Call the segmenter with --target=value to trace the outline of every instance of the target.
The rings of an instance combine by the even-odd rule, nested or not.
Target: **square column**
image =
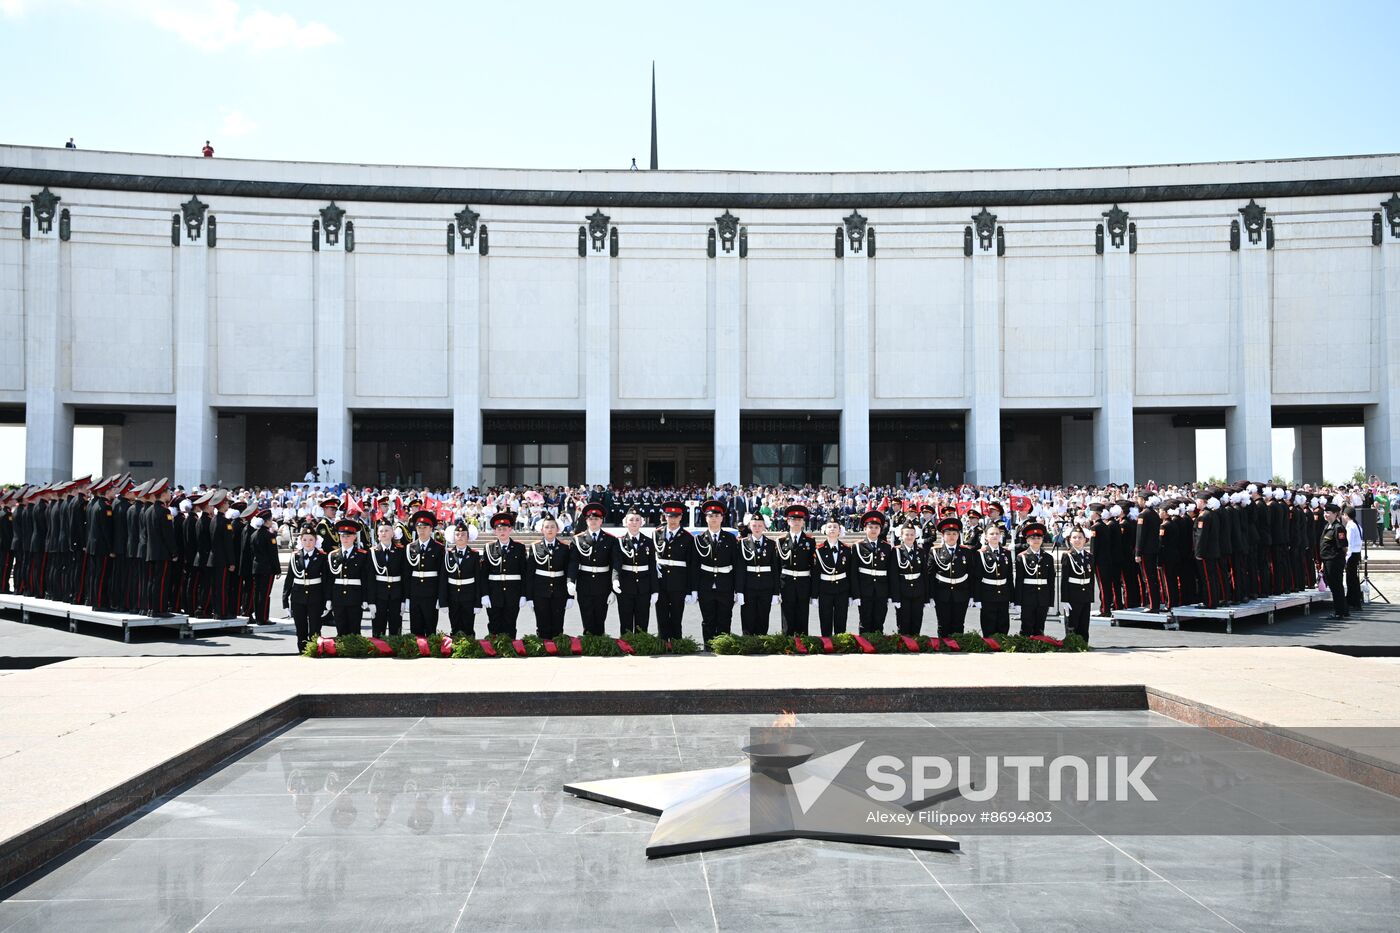
[[[211,484],[218,478],[216,446],[217,416],[210,404],[209,391],[210,302],[209,297],[209,269],[214,253],[202,240],[186,241],[175,249],[175,387],[176,407],[175,420],[174,481],[190,490],[201,484]]]
[[[714,471],[716,484],[740,483],[740,455],[741,329],[743,294],[743,270],[737,249],[717,252],[715,264],[715,372],[714,449]]]
[[[1133,403],[1135,389],[1134,352],[1133,262],[1128,247],[1108,245],[1101,261],[1102,289],[1101,344],[1099,356],[1101,379],[1102,404],[1093,421],[1094,482],[1098,484],[1134,482],[1134,458]]]
[[[1242,242],[1237,256],[1238,264],[1237,300],[1233,338],[1238,349],[1235,376],[1236,405],[1226,413],[1228,479],[1267,480],[1272,474],[1272,377],[1272,300],[1270,255],[1262,236],[1259,243]]]
[[[33,225],[32,238],[23,244],[23,298],[25,329],[25,390],[26,420],[25,480],[29,483],[48,483],[72,477],[73,441],[73,410],[61,401],[60,388],[66,381],[62,363],[62,350],[65,345],[60,296],[61,275],[60,244],[56,221],[51,232],[41,232],[37,223]]]
[[[971,333],[969,369],[971,376],[971,404],[966,423],[966,481],[975,485],[993,485],[1001,482],[1001,406],[1002,381],[1000,328],[1001,306],[1001,287],[997,257],[994,252],[978,248],[969,261],[971,266],[964,306]]]
[[[1377,297],[1379,302],[1376,341],[1378,345],[1378,403],[1365,408],[1365,453],[1367,474],[1378,474],[1384,481],[1400,477],[1400,395],[1400,318],[1400,239],[1391,236],[1387,228],[1380,249],[1380,286]]]
[[[1321,484],[1323,480],[1322,432],[1321,425],[1296,426],[1293,430],[1295,443],[1292,461],[1292,483],[1297,484],[1308,483],[1316,485]]]
[[[839,261],[841,282],[842,358],[842,408],[840,420],[839,476],[842,485],[850,486],[870,483],[870,359],[871,355],[870,296],[870,259],[866,253],[849,249]]]
[[[450,376],[453,431],[451,480],[454,486],[466,489],[480,485],[482,436],[480,350],[480,303],[482,267],[486,261],[474,250],[468,249],[448,256],[451,308]]]
[[[316,459],[333,460],[333,464],[321,468],[322,481],[329,483],[349,482],[352,472],[352,419],[347,407],[347,395],[350,322],[348,312],[350,271],[343,237],[334,246],[324,241],[314,257],[314,300],[317,418]]]
[[[585,481],[589,484],[608,484],[611,480],[611,443],[610,439],[612,379],[611,329],[612,309],[612,261],[607,250],[590,249],[585,259],[585,300],[581,367],[584,383],[585,421]]]

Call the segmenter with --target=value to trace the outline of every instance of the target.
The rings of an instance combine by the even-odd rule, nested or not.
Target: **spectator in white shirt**
[[[1347,605],[1353,609],[1360,609],[1363,603],[1359,573],[1359,567],[1362,555],[1363,545],[1360,525],[1355,519],[1354,509],[1346,508],[1342,513],[1347,535],[1348,547],[1345,570]]]

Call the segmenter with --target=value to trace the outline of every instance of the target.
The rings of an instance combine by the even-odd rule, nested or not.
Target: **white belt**
[[[565,571],[555,571],[535,570],[533,575],[544,577],[557,578],[565,576]]]
[[[771,567],[754,565],[746,565],[746,569],[750,572],[761,573],[766,573],[771,571]]]
[[[649,571],[650,567],[646,565],[622,565],[621,570],[637,573],[644,573]]]
[[[945,576],[941,574],[937,574],[936,579],[941,582],[952,585],[958,584],[967,580],[968,576],[967,574],[954,578]]]
[[[657,558],[657,564],[661,566],[680,567],[682,568],[687,566],[687,562],[664,558]]]
[[[402,578],[398,576],[376,575],[376,581],[388,583],[400,582]]]
[[[438,576],[438,571],[413,571],[412,576],[416,578],[430,578]]]
[[[909,574],[909,573],[900,574],[904,579],[909,581],[913,581],[917,580],[921,578],[922,574],[918,573]]]
[[[821,580],[827,582],[836,582],[846,579],[846,573],[841,573],[839,574],[819,574]]]
[[[1042,579],[1023,578],[1020,582],[1026,585],[1047,585],[1050,581]]]
[[[885,576],[887,571],[881,570],[875,570],[863,567],[858,570],[862,573],[873,576]]]
[[[797,570],[783,569],[781,574],[798,578],[805,577],[809,577],[811,572],[810,570]]]
[[[454,586],[460,586],[471,585],[475,583],[475,578],[457,579],[452,579],[450,578],[448,582]]]
[[[579,564],[578,569],[594,573],[611,573],[611,566],[596,566]]]
[[[357,579],[341,578],[337,578],[333,581],[335,585],[346,586],[356,586],[361,585],[362,580]]]
[[[1092,582],[1090,578],[1086,578],[1068,577],[1068,582],[1079,585],[1088,585]]]
[[[518,581],[522,579],[520,575],[516,574],[493,574],[488,576],[488,580],[501,582],[512,581]]]
[[[732,565],[720,566],[701,565],[700,569],[705,571],[717,574],[729,573],[733,569]]]
[[[998,586],[1006,585],[1008,581],[999,579],[987,578],[982,578],[982,583],[989,585]]]
[[[299,585],[307,586],[314,585],[318,585],[322,582],[320,577],[316,578],[300,578],[294,579],[294,582]]]

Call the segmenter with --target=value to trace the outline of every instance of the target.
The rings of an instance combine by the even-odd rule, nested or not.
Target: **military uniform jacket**
[[[218,518],[207,513],[201,513],[195,523],[195,543],[196,565],[200,567],[211,567],[215,566],[214,559],[213,534]]]
[[[524,545],[517,541],[512,540],[503,548],[499,542],[493,540],[487,544],[484,550],[484,583],[482,595],[490,597],[493,606],[503,605],[508,600],[517,600],[523,596],[526,570],[526,564],[529,559]]]
[[[696,557],[696,592],[701,595],[707,594],[728,598],[736,591],[736,574],[742,571],[739,561],[739,542],[731,532],[722,530],[716,534],[707,529],[694,536],[693,541]]]
[[[479,608],[483,587],[483,573],[484,563],[480,553],[469,546],[459,551],[457,548],[443,549],[443,571],[440,581],[439,601],[442,605],[460,608]],[[556,550],[563,549],[556,545]]]
[[[735,591],[760,597],[773,595],[779,587],[779,575],[781,567],[778,559],[776,544],[765,535],[756,540],[750,535],[738,541],[739,552],[735,572]]]
[[[617,546],[614,551],[613,577],[621,594],[631,597],[648,596],[655,591],[657,582],[656,552],[654,543],[647,536],[640,534],[635,537],[625,535],[617,539]]]
[[[1347,537],[1345,525],[1339,519],[1325,523],[1319,541],[1319,552],[1321,560],[1326,561],[1345,557],[1348,549]]]
[[[242,534],[244,523],[242,519],[235,518],[231,519],[225,516],[217,517],[213,534],[215,566],[226,568],[235,572],[239,570]]]
[[[146,544],[145,559],[149,562],[168,561],[178,556],[178,546],[174,526],[174,518],[168,506],[154,502],[148,507],[143,517],[146,531]]]
[[[131,504],[128,500],[118,497],[111,502],[112,516],[112,553],[119,558],[127,556],[127,522]]]
[[[778,587],[782,595],[795,598],[810,598],[812,580],[813,556],[815,548],[815,541],[806,532],[795,538],[790,533],[779,536],[774,543],[780,571]]]
[[[126,553],[129,558],[140,560],[145,560],[145,543],[146,533],[144,515],[147,509],[147,504],[133,501],[127,513],[127,548]]]
[[[1198,512],[1194,520],[1192,528],[1192,553],[1194,558],[1200,560],[1215,560],[1221,557],[1217,540],[1218,525],[1215,516],[1210,510]]]
[[[556,538],[551,546],[542,540],[527,547],[530,559],[527,563],[526,597],[531,599],[548,598],[567,594],[568,571],[572,556],[573,548],[565,545]],[[601,576],[610,578],[610,574]]]
[[[1061,555],[1061,567],[1060,590],[1061,600],[1076,605],[1091,604],[1094,598],[1095,584],[1093,573],[1093,558],[1089,551],[1078,552],[1071,550]]]
[[[974,591],[979,602],[986,604],[1008,604],[1012,596],[1012,570],[1010,553],[1004,547],[993,550],[984,548],[976,552],[972,569],[975,579]]]
[[[891,600],[902,603],[909,602],[925,603],[929,598],[928,585],[924,565],[924,554],[917,546],[907,550],[902,545],[892,549],[893,560],[891,566]]]
[[[698,583],[695,568],[696,557],[692,535],[683,528],[676,531],[668,541],[667,535],[668,531],[665,527],[656,529],[653,538],[655,547],[658,578],[658,592],[672,593],[696,591]]]
[[[281,574],[281,566],[275,538],[267,525],[249,529],[249,549],[252,565],[252,574],[257,575],[269,575],[276,576]]]
[[[930,596],[936,602],[953,602],[970,599],[974,590],[973,583],[972,564],[976,557],[976,551],[961,545],[949,549],[942,543],[928,551],[927,566]]]
[[[327,587],[330,574],[325,554],[317,549],[309,555],[299,548],[291,554],[288,563],[288,572],[284,580],[282,595],[283,605],[310,605],[319,613],[327,601]]]
[[[405,547],[404,555],[406,567],[404,591],[410,599],[430,599],[435,601],[439,600],[442,585],[440,577],[444,569],[444,548],[442,544],[431,538],[425,543],[416,538]]]
[[[340,607],[358,606],[370,601],[369,586],[373,581],[372,566],[367,552],[355,545],[348,554],[341,547],[327,553],[326,558],[329,571],[330,599],[333,606]]]
[[[824,540],[813,549],[814,596],[849,597],[853,594],[855,573],[852,567],[853,555],[852,548],[838,541],[835,547],[832,547]]]
[[[1046,551],[1033,552],[1029,548],[1015,557],[1015,576],[1014,601],[1024,609],[1031,608],[1048,608],[1054,601],[1055,573],[1053,558]]]
[[[852,565],[855,571],[855,576],[852,591],[854,597],[862,599],[888,599],[890,594],[889,574],[893,556],[889,545],[882,541],[873,543],[868,540],[863,540],[852,546],[853,556]]]
[[[1140,557],[1157,556],[1161,551],[1161,542],[1160,538],[1161,520],[1155,509],[1148,508],[1140,514],[1136,521],[1135,548],[1135,556]]]
[[[611,591],[611,583],[617,539],[610,533],[600,530],[596,541],[590,531],[585,530],[574,535],[567,562],[567,579],[575,583],[577,595],[584,597],[606,597]]]
[[[88,516],[85,549],[92,557],[103,557],[113,554],[115,548],[113,507],[111,502],[100,497],[94,497],[88,507]]]
[[[396,543],[391,543],[387,549],[376,545],[368,551],[374,581],[371,590],[371,600],[378,605],[390,605],[396,602],[402,602],[406,590],[405,581],[406,570],[405,547]]]

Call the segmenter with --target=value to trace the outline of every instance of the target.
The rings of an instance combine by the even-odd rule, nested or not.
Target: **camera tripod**
[[[1371,601],[1380,601],[1390,605],[1390,601],[1369,577],[1368,564],[1369,541],[1363,535],[1363,548],[1361,555],[1359,581],[1368,587],[1372,595]]]

